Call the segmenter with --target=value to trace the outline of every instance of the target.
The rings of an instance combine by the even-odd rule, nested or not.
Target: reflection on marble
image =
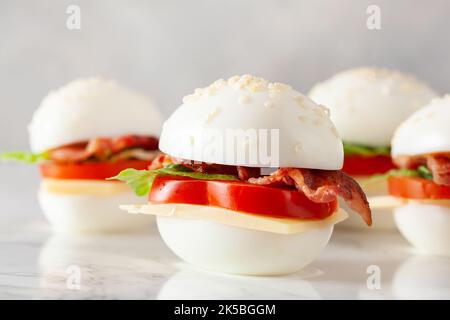
[[[170,278],[163,286],[159,292],[158,299],[184,300],[207,299],[305,299],[318,299],[322,298],[307,279],[322,272],[313,268],[307,267],[302,271],[293,275],[273,277],[253,277],[222,274],[201,270],[183,263],[178,265],[181,270]]]
[[[1,218],[0,223],[0,298],[5,299],[370,299],[429,298],[450,299],[450,259],[415,255],[414,251],[398,233],[366,233],[359,231],[334,232],[331,242],[318,259],[299,273],[281,277],[250,277],[219,274],[204,271],[185,264],[170,252],[158,235],[156,227],[144,234],[95,235],[77,236],[51,235],[50,230],[42,220],[13,221]],[[370,290],[367,285],[367,268],[372,265],[379,266],[381,288]],[[80,290],[71,288],[72,265],[80,271]]]
[[[397,270],[394,277],[392,285],[394,296],[399,299],[440,299],[443,297],[450,298],[450,259],[447,257],[438,257],[423,255],[411,257],[402,264]]]
[[[39,255],[40,283],[41,292],[39,298],[67,298],[88,297],[94,299],[118,299],[122,298],[131,299],[154,299],[161,285],[165,281],[166,275],[176,270],[164,263],[164,259],[158,252],[161,243],[151,242],[147,235],[122,235],[86,236],[82,237],[63,235],[53,235],[44,245]],[[80,290],[68,290],[74,273],[79,271],[80,279]]]

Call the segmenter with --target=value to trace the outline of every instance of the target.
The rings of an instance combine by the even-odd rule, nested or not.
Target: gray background
[[[208,1],[130,1],[92,0],[50,1],[0,0],[0,150],[28,149],[27,125],[32,113],[48,90],[58,87],[77,77],[102,75],[116,78],[122,83],[153,96],[166,116],[179,105],[183,96],[193,91],[195,87],[207,85],[215,79],[236,74],[250,73],[290,84],[305,93],[314,83],[348,67],[370,65],[390,67],[413,73],[442,93],[447,92],[450,70],[450,2],[443,0],[424,1],[354,0],[286,1],[265,0],[243,1],[236,0]],[[25,212],[23,205],[35,211],[34,194],[38,179],[35,166],[1,165],[0,201],[10,203],[14,213]],[[366,28],[366,9],[371,3],[381,7],[382,30],[371,31]],[[67,30],[66,25],[66,8],[70,3],[81,6],[81,30]]]

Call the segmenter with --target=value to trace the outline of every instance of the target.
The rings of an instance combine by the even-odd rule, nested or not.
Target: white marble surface
[[[53,235],[43,218],[36,214],[33,219],[21,217],[11,218],[6,215],[0,216],[0,298],[5,299],[240,299],[347,299],[450,298],[450,259],[416,255],[413,249],[397,233],[353,232],[335,231],[331,241],[318,260],[299,273],[282,277],[247,277],[216,274],[196,269],[181,262],[167,248],[159,237],[155,226],[145,234],[73,236]],[[381,271],[381,289],[371,289],[367,288],[367,268],[371,265],[378,265]],[[69,289],[67,285],[67,267],[77,265],[81,273],[80,290]]]

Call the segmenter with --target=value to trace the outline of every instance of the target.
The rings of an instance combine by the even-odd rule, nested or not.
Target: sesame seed
[[[195,101],[199,98],[198,97],[192,94],[190,95],[188,95],[184,97],[182,101],[183,101],[184,104],[187,104]]]
[[[270,83],[266,80],[262,78],[256,77],[247,74],[242,76],[235,76],[231,77],[227,80],[220,79],[214,82],[209,86],[205,88],[197,88],[192,95],[198,98],[204,96],[212,96],[216,94],[221,90],[227,86],[234,88],[234,89],[245,90],[252,92],[268,92],[270,97],[275,97],[282,92],[291,88],[289,85],[281,83],[276,82],[274,83]],[[186,98],[184,101],[188,102],[190,98]]]
[[[194,145],[195,141],[194,137],[193,136],[189,136],[189,145],[192,146]]]
[[[302,108],[305,108],[304,101],[304,96],[300,95],[298,95],[293,98],[297,105]]]
[[[249,83],[249,82],[253,80],[254,77],[250,76],[252,75],[246,74],[242,76],[240,80],[243,82]]]
[[[324,116],[329,117],[330,117],[331,111],[330,113],[330,109],[322,105],[320,105],[320,107],[322,110],[324,114]]]
[[[302,149],[302,145],[299,141],[299,143],[296,143],[294,146],[294,151],[295,153],[299,153]]]
[[[220,80],[216,80],[212,85],[214,87],[218,89],[219,89],[223,88],[226,84],[225,80],[223,79],[218,79]]]
[[[326,114],[324,110],[325,109],[320,106],[313,108],[314,113],[319,117],[321,117],[321,118],[326,116]]]
[[[339,138],[339,134],[338,131],[335,126],[332,126],[331,129],[332,134],[336,137]]]
[[[430,118],[434,116],[434,112],[432,111],[428,112],[425,116],[425,118],[429,119]]]
[[[239,103],[242,104],[247,104],[251,102],[251,97],[247,95],[243,96],[240,96],[238,100]]]
[[[240,77],[239,76],[235,76],[228,79],[227,83],[231,86],[235,86],[240,89],[243,90],[245,89],[254,92],[258,92],[263,91],[267,89],[267,80],[249,75],[244,75]]]
[[[261,92],[265,90],[264,86],[258,83],[253,83],[248,86],[248,89],[252,92]]]
[[[280,92],[286,91],[287,90],[291,88],[289,85],[277,82],[273,83],[270,83],[268,86],[269,91]]]
[[[206,120],[207,123],[211,123],[217,115],[221,112],[221,108],[217,107],[215,107],[208,115],[207,119]]]
[[[228,82],[228,84],[232,85],[239,81],[240,77],[236,75],[237,76],[230,77],[227,82]]]
[[[421,121],[423,119],[420,117],[415,117],[412,121],[414,122],[412,123],[417,123]]]
[[[207,93],[208,96],[212,96],[216,94],[217,92],[217,88],[213,86],[210,86],[209,88],[208,86]]]

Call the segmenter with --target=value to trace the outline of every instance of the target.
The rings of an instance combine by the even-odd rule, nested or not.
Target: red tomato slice
[[[411,177],[390,177],[388,181],[389,193],[394,196],[398,197],[414,199],[450,199],[450,187],[446,186],[439,185],[430,180],[425,179],[421,178]]]
[[[157,177],[154,182],[148,198],[151,203],[163,204],[164,203],[178,203],[214,206],[237,211],[277,217],[284,217],[308,219],[323,219],[329,216],[335,212],[337,208],[337,200],[327,203],[315,203],[308,199],[303,193],[296,190],[271,187],[258,185],[254,185],[240,181],[211,181],[165,176],[167,177]]]
[[[132,168],[140,170],[147,169],[151,162],[152,161],[138,160],[123,160],[125,161],[109,162],[93,162],[71,163],[66,163],[64,164],[52,162],[45,163],[40,165],[40,170],[41,174],[44,178],[65,179],[78,179],[101,180],[115,176],[127,168]]]
[[[392,169],[396,168],[392,161],[392,157],[383,155],[372,156],[349,155],[344,157],[344,165],[342,170],[346,173],[353,176],[365,176],[384,173]]]

